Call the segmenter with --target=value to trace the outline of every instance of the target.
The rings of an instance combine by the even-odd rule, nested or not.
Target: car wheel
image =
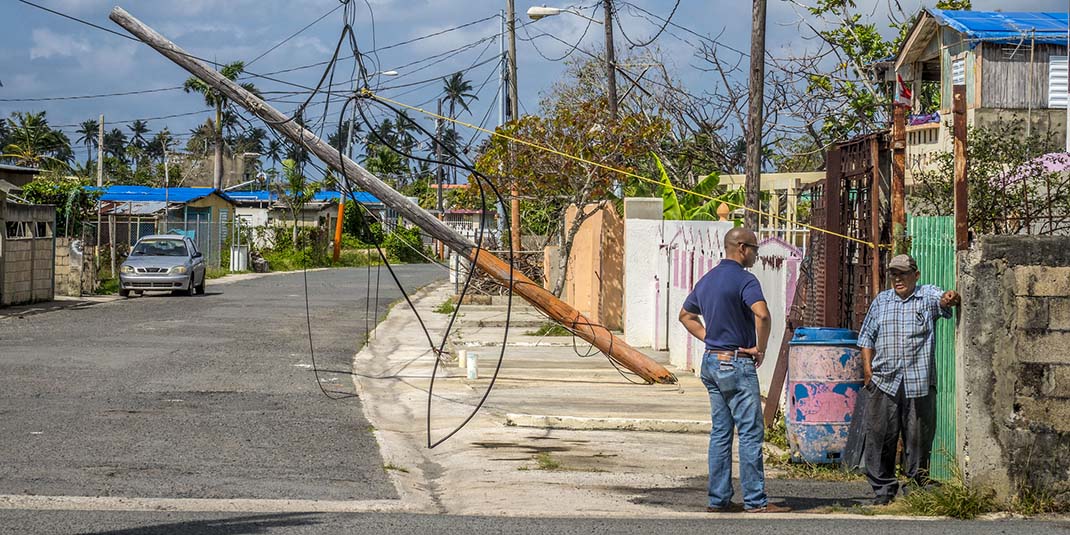
[[[188,282],[187,288],[184,293],[184,295],[188,296],[192,296],[196,293],[196,288],[194,284],[195,276],[192,272],[190,278]]]
[[[196,293],[201,295],[205,294],[206,278],[206,274],[202,275],[202,279],[200,283],[200,284],[195,287],[196,291]]]
[[[122,297],[126,298],[130,296],[130,290],[122,289],[120,289],[118,293],[120,297]]]

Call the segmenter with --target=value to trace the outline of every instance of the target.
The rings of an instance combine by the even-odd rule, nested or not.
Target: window
[[[45,222],[37,222],[35,231],[34,236],[37,238],[49,238],[53,237],[52,232],[52,227],[51,223]]]
[[[6,230],[6,237],[9,239],[28,239],[33,237],[31,224],[26,222],[10,221],[5,224]]]
[[[952,85],[963,85],[966,83],[965,58],[952,59],[951,69],[952,73]]]
[[[1052,55],[1049,60],[1049,71],[1048,104],[1049,108],[1067,108],[1067,56],[1058,56]]]

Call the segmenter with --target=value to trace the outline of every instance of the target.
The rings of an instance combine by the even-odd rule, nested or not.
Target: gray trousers
[[[867,388],[868,397],[866,409],[865,435],[863,454],[866,476],[876,496],[895,496],[900,488],[896,473],[896,457],[899,440],[902,436],[904,457],[902,461],[904,475],[919,485],[924,485],[928,480],[930,455],[935,434],[936,408],[936,388],[931,386],[928,395],[920,398],[906,398],[902,385],[894,396],[885,393],[871,384]]]

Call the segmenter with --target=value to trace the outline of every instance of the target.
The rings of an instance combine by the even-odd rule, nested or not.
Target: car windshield
[[[143,240],[138,242],[132,251],[131,256],[139,255],[154,256],[172,256],[181,257],[188,256],[188,252],[185,244],[181,240],[167,239],[160,239],[156,240]]]

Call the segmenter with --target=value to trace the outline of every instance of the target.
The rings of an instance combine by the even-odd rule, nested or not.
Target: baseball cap
[[[892,258],[888,265],[888,270],[892,270],[912,273],[918,271],[917,263],[910,255],[902,254]]]

